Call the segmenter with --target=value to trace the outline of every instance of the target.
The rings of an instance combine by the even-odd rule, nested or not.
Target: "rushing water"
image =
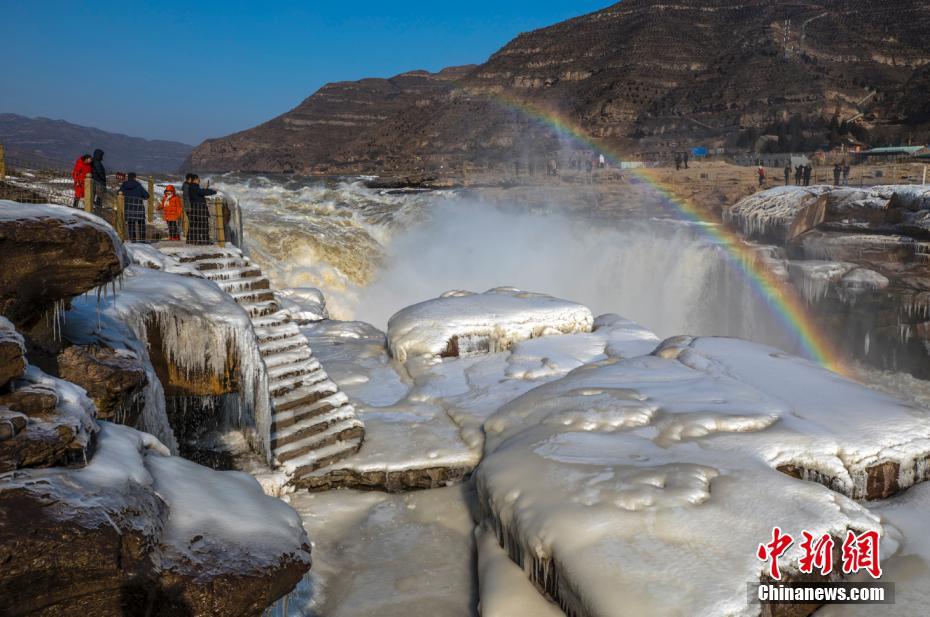
[[[597,314],[615,311],[665,336],[683,333],[741,336],[795,350],[794,340],[741,277],[723,260],[719,247],[713,246],[692,226],[661,217],[636,204],[609,214],[564,208],[557,200],[542,207],[484,201],[480,193],[462,194],[451,191],[410,193],[370,190],[358,182],[314,182],[226,176],[218,186],[237,195],[242,206],[248,249],[279,287],[317,287],[325,293],[333,318],[366,320],[382,329],[395,311],[455,288],[479,291],[504,285],[542,292],[581,302]]]

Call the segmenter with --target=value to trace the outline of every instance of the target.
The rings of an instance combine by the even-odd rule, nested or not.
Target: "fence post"
[[[217,242],[218,246],[223,247],[225,246],[225,235],[223,209],[223,200],[218,199],[214,202],[215,204],[217,227]]]
[[[121,191],[117,193],[116,206],[116,214],[115,227],[121,239],[125,241],[127,235],[126,231],[125,212],[125,196]]]
[[[0,180],[4,180],[6,173],[5,152],[3,144],[0,144]]]
[[[84,183],[84,209],[88,212],[93,212],[93,205],[95,196],[94,192],[95,188],[95,183],[92,175],[89,173],[85,176]]]
[[[148,176],[148,192],[149,196],[147,204],[147,223],[153,223],[154,219],[154,207],[155,201],[154,180],[152,176]]]

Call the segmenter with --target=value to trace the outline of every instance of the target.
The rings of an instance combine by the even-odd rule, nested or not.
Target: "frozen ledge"
[[[591,311],[582,305],[541,294],[521,291],[514,288],[496,288],[481,294],[459,291],[447,293],[440,297],[405,308],[391,318],[388,325],[388,345],[393,356],[402,362],[413,356],[457,357],[508,350],[519,341],[551,335],[590,332],[594,321]]]

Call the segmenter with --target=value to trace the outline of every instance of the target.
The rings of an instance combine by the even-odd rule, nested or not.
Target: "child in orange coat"
[[[159,210],[162,211],[164,219],[168,224],[169,236],[169,240],[180,241],[180,221],[183,215],[183,207],[181,199],[177,195],[173,185],[168,185],[165,190],[163,198],[159,206]]]

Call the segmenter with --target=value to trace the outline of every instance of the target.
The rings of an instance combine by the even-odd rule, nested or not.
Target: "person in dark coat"
[[[688,169],[689,159],[689,153],[690,152],[686,151],[683,154],[683,164],[685,169]]]
[[[803,166],[799,165],[795,168],[795,186],[801,186],[804,171],[803,170]]]
[[[833,173],[834,177],[834,185],[839,187],[840,183],[841,167],[837,162],[834,167]]]
[[[844,159],[842,166],[842,170],[843,184],[847,186],[849,185],[850,165]]]
[[[206,197],[217,194],[215,190],[201,187],[199,176],[193,175],[188,190],[190,209],[188,213],[189,223],[187,242],[191,244],[209,244],[210,217]]]
[[[785,186],[788,186],[789,184],[791,172],[791,167],[790,162],[785,164],[786,165],[784,169],[784,180]]]
[[[804,186],[809,186],[811,180],[812,168],[810,164],[804,165],[803,174],[803,178]]]
[[[93,153],[91,163],[91,175],[94,181],[94,192],[93,201],[96,206],[102,206],[102,197],[106,190],[106,170],[103,163],[104,153],[101,149],[96,149]]]
[[[124,210],[126,225],[130,242],[144,242],[146,238],[146,206],[145,202],[149,197],[149,192],[137,181],[135,172],[130,172],[126,180],[119,188],[124,197]]]

